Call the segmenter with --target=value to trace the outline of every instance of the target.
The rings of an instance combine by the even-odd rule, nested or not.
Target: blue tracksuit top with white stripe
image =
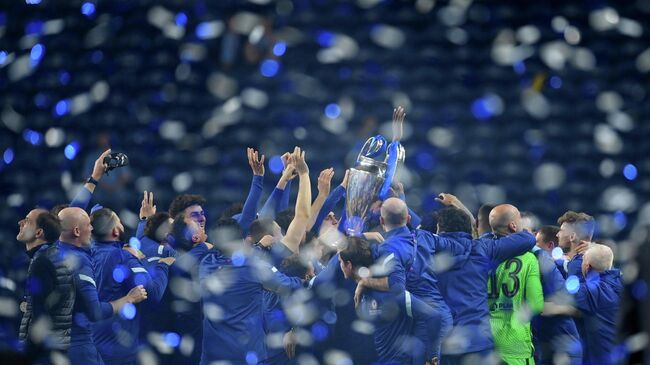
[[[406,289],[406,272],[411,269],[414,259],[416,248],[414,238],[408,227],[405,226],[394,229],[386,233],[384,242],[377,246],[376,261],[384,272],[372,273],[376,276],[387,276],[390,291],[397,294],[404,292]]]
[[[162,245],[158,242],[146,236],[139,239],[141,245],[140,250],[145,256],[147,262],[153,262],[157,261],[161,258],[170,257],[176,257],[176,251],[172,248],[166,245]]]
[[[99,295],[99,299],[106,302],[116,300],[126,295],[134,286],[143,285],[147,291],[148,297],[147,301],[156,302],[160,301],[167,285],[168,271],[168,265],[161,263],[147,266],[129,252],[123,249],[123,243],[118,241],[103,242],[99,241],[94,244],[93,255],[93,266]],[[111,318],[93,324],[93,335],[97,348],[106,363],[123,362],[136,359],[140,323],[140,313],[141,305],[137,305],[135,313],[121,313]],[[150,274],[147,269],[155,272]]]
[[[267,355],[263,325],[263,293],[264,289],[276,292],[286,291],[304,287],[301,279],[288,277],[279,272],[275,267],[260,259],[255,254],[247,255],[239,253],[232,259],[215,250],[208,253],[199,265],[199,278],[205,317],[203,321],[203,342],[201,364],[209,364],[216,360],[229,361],[234,364],[255,364],[265,359]]]
[[[73,317],[71,333],[71,346],[82,345],[92,345],[93,341],[91,323],[104,319],[109,318],[113,315],[113,310],[111,304],[106,302],[100,302],[92,264],[91,254],[89,249],[81,248],[65,242],[57,241],[55,244],[59,247],[60,253],[68,263],[74,279],[76,297],[73,309]]]
[[[463,255],[452,255],[451,266],[448,271],[438,274],[439,288],[452,313],[454,323],[454,327],[448,337],[458,341],[448,341],[442,348],[442,354],[461,354],[492,349],[494,345],[489,320],[490,316],[487,298],[487,282],[488,272],[496,267],[501,262],[529,251],[535,244],[535,237],[526,231],[499,238],[487,236],[477,239],[472,239],[471,235],[463,232],[443,233],[439,236],[454,239],[464,247],[465,251]]]
[[[587,277],[581,280],[578,292],[574,294],[575,304],[582,314],[580,320],[576,321],[583,345],[584,350],[583,365],[612,365],[620,362],[615,355],[617,318],[620,307],[620,301],[623,288],[620,270],[612,269],[600,273],[593,271],[587,272]]]

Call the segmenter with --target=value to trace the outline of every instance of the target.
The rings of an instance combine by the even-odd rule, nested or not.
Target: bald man
[[[538,313],[542,311],[544,302],[538,260],[532,252],[527,252],[501,263],[496,269],[490,271],[487,286],[490,311],[490,322],[495,344],[495,348],[504,362],[509,365],[528,364],[534,364],[532,336],[530,323],[531,315],[526,313]],[[498,237],[505,237],[523,230],[521,215],[517,208],[509,204],[497,205],[490,213],[489,219],[493,234]]]
[[[71,364],[104,364],[93,342],[90,323],[107,318],[118,312],[123,308],[146,299],[146,292],[141,286],[135,287],[125,296],[109,303],[99,301],[95,284],[89,248],[92,226],[86,212],[79,208],[64,208],[58,215],[61,225],[61,233],[59,239],[34,261],[33,265],[36,276],[43,285],[43,295],[41,300],[34,302],[34,317],[47,316],[51,321],[51,332],[46,341],[56,350],[68,355]]]
[[[584,279],[580,278],[579,286],[575,289],[567,282],[567,290],[574,295],[574,306],[550,304],[545,302],[544,315],[553,315],[564,314],[578,316],[583,319],[576,322],[582,341],[584,352],[584,365],[600,365],[617,364],[621,359],[616,357],[615,351],[616,341],[616,322],[620,306],[620,299],[622,291],[622,280],[620,270],[612,268],[613,262],[613,251],[605,245],[593,244],[584,254],[582,264],[582,271]]]
[[[174,257],[166,257],[147,265],[129,251],[136,249],[130,247],[124,249],[125,244],[120,239],[124,232],[124,228],[117,214],[108,208],[103,208],[93,212],[91,216],[91,223],[93,227],[94,246],[93,255],[93,271],[100,301],[109,302],[124,296],[137,284],[142,284],[148,293],[147,307],[140,304],[131,316],[115,316],[93,324],[93,334],[94,342],[106,365],[126,365],[135,364],[138,347],[138,340],[140,332],[140,324],[143,312],[150,311],[153,305],[161,300],[168,282],[168,266],[174,262]],[[124,338],[124,333],[132,334],[129,338]]]
[[[502,223],[517,233],[501,235],[485,234],[478,239],[472,239],[471,219],[462,210],[456,209],[441,211],[438,224],[438,233],[442,236],[454,239],[465,248],[465,255],[456,257],[448,270],[438,275],[440,289],[452,312],[454,326],[442,345],[441,365],[481,365],[498,363],[494,356],[494,343],[490,323],[490,314],[487,291],[488,273],[502,262],[527,252],[535,245],[535,238],[528,232],[518,232],[518,215],[508,206],[498,206],[494,212],[493,221]]]
[[[416,339],[434,338],[433,342],[424,344],[425,357],[430,360],[439,356],[441,336],[451,328],[452,320],[449,308],[443,299],[438,288],[435,273],[431,265],[434,248],[429,245],[435,243],[436,237],[423,237],[418,230],[411,231],[407,226],[410,221],[409,211],[404,201],[397,198],[389,198],[382,203],[381,210],[380,223],[386,232],[384,242],[379,245],[374,258],[377,265],[381,269],[373,273],[375,278],[360,279],[354,300],[359,300],[364,287],[382,291],[388,291],[396,298],[405,293],[414,295],[426,305],[430,307],[430,311],[436,316],[436,327],[422,328],[417,325],[412,334]],[[378,348],[378,354],[389,353],[393,350],[386,348]],[[397,333],[384,333],[385,337],[397,336]]]

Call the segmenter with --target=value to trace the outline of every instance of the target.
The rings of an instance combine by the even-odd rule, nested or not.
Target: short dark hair
[[[470,217],[464,210],[449,206],[451,207],[446,207],[438,211],[438,225],[440,229],[440,232],[462,232],[472,234],[472,226]]]
[[[576,231],[580,239],[587,240],[592,240],[595,229],[595,222],[593,217],[583,212],[577,212],[569,210],[560,217],[557,222],[560,226],[565,223],[570,224]]]
[[[44,239],[48,242],[52,243],[58,240],[61,233],[61,225],[60,221],[57,216],[50,212],[46,211],[37,215],[35,224],[37,229],[38,228],[43,230]]]
[[[160,241],[157,234],[160,227],[170,219],[170,215],[166,212],[158,212],[147,219],[144,230],[144,236],[145,236],[155,241]]]
[[[289,208],[277,213],[277,214],[275,219],[276,223],[280,226],[282,233],[285,234],[289,226],[293,220],[295,216],[295,211],[293,208]]]
[[[489,226],[489,218],[490,212],[497,206],[493,204],[484,204],[480,206],[478,214],[478,221],[483,222]]]
[[[174,221],[171,228],[171,236],[170,243],[175,249],[179,249],[183,250],[188,251],[193,247],[192,236],[192,232],[190,231],[189,224],[185,220],[185,215],[181,212],[174,217]]]
[[[266,235],[273,235],[273,225],[274,221],[269,218],[264,218],[262,219],[257,219],[253,221],[249,227],[248,234],[251,238],[253,243],[257,243]]]
[[[200,195],[190,194],[184,194],[176,197],[174,199],[170,205],[168,212],[171,217],[176,217],[179,213],[183,213],[184,210],[189,207],[194,205],[198,205],[203,207],[207,202],[205,198]]]
[[[538,232],[541,236],[542,241],[545,243],[549,242],[553,242],[556,247],[558,243],[557,239],[557,235],[559,231],[559,226],[547,225],[546,226],[542,226],[538,231]]]
[[[93,227],[92,235],[96,239],[102,239],[109,235],[111,231],[116,225],[120,221],[115,216],[113,211],[107,208],[101,208],[92,213],[90,217],[91,223]]]
[[[225,209],[220,218],[231,218],[235,215],[243,212],[243,204],[241,203],[234,203],[229,206],[229,207]]]
[[[50,212],[56,216],[58,216],[59,212],[64,209],[69,207],[69,204],[58,204],[56,205],[50,209]]]
[[[347,247],[339,252],[340,256],[342,260],[351,262],[352,266],[356,268],[361,267],[370,267],[374,263],[372,252],[369,243],[365,239],[358,237],[347,237]]]
[[[296,277],[304,280],[309,269],[309,265],[304,262],[302,257],[298,254],[294,254],[287,257],[281,262],[281,272],[287,276],[292,277]]]
[[[433,213],[424,214],[422,217],[422,221],[420,227],[420,229],[425,230],[432,233],[437,233],[438,216],[437,212],[431,212]]]

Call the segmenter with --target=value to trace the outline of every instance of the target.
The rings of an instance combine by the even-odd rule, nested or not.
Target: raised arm
[[[459,209],[463,210],[470,218],[472,223],[472,227],[476,227],[476,222],[475,218],[472,213],[457,197],[452,194],[446,193],[441,193],[435,200],[446,206],[452,206]]]
[[[280,272],[276,268],[261,260],[254,260],[254,269],[262,285],[266,290],[278,293],[284,293],[293,290],[303,288],[304,284],[302,280],[295,277],[289,277]]]
[[[147,219],[152,216],[156,213],[156,207],[154,203],[154,199],[153,192],[147,192],[145,189],[144,193],[139,214],[140,220],[137,227],[136,232],[136,238],[141,239],[144,235],[144,230],[146,223]]]
[[[293,179],[289,179],[286,184],[283,190],[279,208],[278,208],[277,212],[283,211],[288,208],[291,190],[291,187]],[[288,153],[283,154],[281,158],[283,163],[283,170],[285,169],[289,161],[290,153],[286,152]]]
[[[496,240],[487,239],[489,243],[488,246],[488,251],[491,258],[494,262],[499,263],[524,253],[530,250],[535,246],[536,240],[532,234],[526,231],[522,231]]]
[[[98,182],[100,181],[106,170],[106,166],[103,161],[105,157],[111,153],[111,149],[108,149],[101,154],[95,162],[90,178],[79,191],[71,202],[69,207],[78,207],[84,210],[86,210],[91,199],[94,191]]]
[[[249,164],[253,172],[253,176],[249,192],[243,207],[239,222],[240,227],[245,231],[247,231],[251,224],[256,218],[257,209],[263,188],[263,180],[265,172],[264,164],[265,156],[258,157],[258,152],[251,148],[247,148],[247,156]]]
[[[318,195],[314,201],[311,207],[311,213],[310,220],[308,225],[307,230],[312,230],[318,218],[326,200],[329,196],[331,184],[331,180],[334,174],[333,168],[329,168],[322,171],[321,172],[318,179]]]
[[[333,211],[340,200],[345,197],[347,184],[348,174],[349,170],[346,170],[342,183],[333,190],[331,192],[325,201],[323,205],[318,213],[313,225],[312,226],[312,231],[316,233],[320,233],[320,228],[325,218],[329,213],[329,212]]]
[[[296,147],[291,157],[291,164],[293,164],[299,177],[299,186],[298,195],[295,208],[295,214],[294,218],[287,229],[286,235],[283,239],[283,243],[294,253],[298,253],[300,243],[305,235],[311,214],[311,189],[308,166],[305,160],[305,152],[298,147]]]
[[[276,214],[287,207],[282,207],[285,196],[289,191],[285,191],[290,187],[289,183],[295,178],[296,174],[293,164],[290,163],[290,155],[284,154],[282,158],[284,168],[281,176],[276,186],[260,211],[260,218],[269,218],[274,219]],[[287,202],[288,205],[288,196],[286,196]]]

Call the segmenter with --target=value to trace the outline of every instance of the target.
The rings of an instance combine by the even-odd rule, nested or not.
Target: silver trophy
[[[405,151],[398,141],[392,142],[388,147],[386,141],[382,136],[378,135],[367,140],[357,158],[355,166],[349,170],[346,197],[346,213],[347,217],[345,231],[349,235],[359,236],[363,231],[364,225],[368,218],[371,205],[380,197],[382,191],[386,191],[392,182],[394,172],[397,164],[404,161]],[[386,155],[382,162],[374,158],[382,155]]]

